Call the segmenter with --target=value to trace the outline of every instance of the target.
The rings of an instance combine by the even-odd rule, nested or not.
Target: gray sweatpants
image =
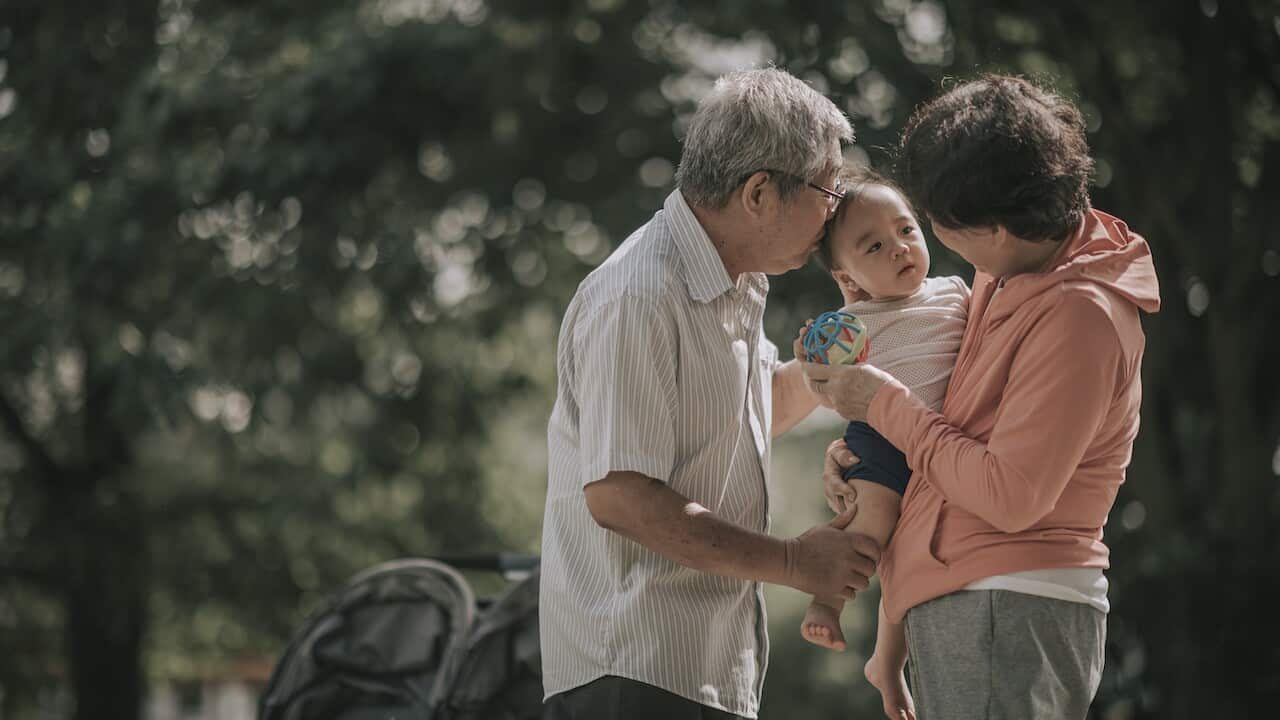
[[[910,684],[920,720],[1083,720],[1099,684],[1104,661],[1105,614],[1089,605],[1001,590],[957,591],[908,610],[905,621]]]

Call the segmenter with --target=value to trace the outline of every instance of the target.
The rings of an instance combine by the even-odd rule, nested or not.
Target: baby
[[[970,290],[960,277],[929,277],[930,257],[922,232],[903,193],[891,182],[868,169],[855,169],[842,178],[846,193],[815,255],[839,286],[846,303],[842,309],[864,320],[871,340],[867,361],[891,374],[934,410],[940,411],[965,328]],[[860,460],[843,475],[856,490],[858,511],[846,531],[867,535],[886,545],[893,533],[911,472],[902,453],[864,422],[852,422],[847,429],[844,441]],[[875,651],[865,667],[866,675],[882,694],[887,714],[899,718],[901,710],[913,711],[905,683],[906,646],[902,626],[888,623],[881,606]],[[839,620],[844,601],[839,598],[814,597],[802,622],[802,635],[811,642],[837,651],[846,648]],[[803,358],[801,346],[797,340],[796,355]]]

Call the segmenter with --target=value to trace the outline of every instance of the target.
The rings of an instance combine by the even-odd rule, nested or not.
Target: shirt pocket
[[[932,514],[931,525],[928,533],[930,538],[928,549],[931,560],[942,567],[949,567],[949,563],[943,558],[942,544],[943,524],[949,509],[944,499],[938,507],[936,512]]]
[[[946,500],[921,477],[917,474],[913,476],[903,503],[905,515],[908,509],[920,518],[919,531],[916,548],[920,540],[927,539],[927,545],[923,548],[931,562],[944,568],[949,566],[941,550],[944,518],[948,511]]]
[[[721,452],[725,446],[732,447],[735,438],[743,425],[743,413],[748,381],[745,342],[739,341],[722,343],[703,342],[690,349],[691,354],[681,361],[678,383],[679,411],[676,417],[677,457],[690,458],[710,451]]]

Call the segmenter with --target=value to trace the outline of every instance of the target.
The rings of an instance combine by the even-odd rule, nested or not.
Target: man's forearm
[[[786,363],[774,373],[772,381],[772,436],[777,437],[788,431],[811,413],[818,406],[818,399],[809,389],[804,379],[800,364],[794,360]]]
[[[785,541],[732,524],[716,516],[703,506],[689,500],[660,482],[636,473],[612,473],[605,479],[587,486],[585,490],[593,517],[603,526],[640,544],[671,561],[702,572],[748,580],[782,583],[787,573],[787,550]]]

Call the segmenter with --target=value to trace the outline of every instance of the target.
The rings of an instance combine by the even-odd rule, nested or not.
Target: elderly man
[[[761,329],[768,279],[801,266],[815,248],[842,193],[832,185],[842,164],[841,142],[853,139],[849,121],[827,98],[787,73],[769,67],[720,77],[691,120],[677,176],[677,187],[654,218],[635,232],[581,284],[566,313],[558,341],[558,396],[549,424],[549,483],[544,522],[540,616],[547,718],[751,718],[757,715],[768,650],[760,582],[786,584],[808,593],[850,596],[865,587],[880,552],[872,540],[841,532],[851,513],[788,541],[769,537],[767,480],[771,440],[809,414],[816,404],[795,361],[782,364]]]

